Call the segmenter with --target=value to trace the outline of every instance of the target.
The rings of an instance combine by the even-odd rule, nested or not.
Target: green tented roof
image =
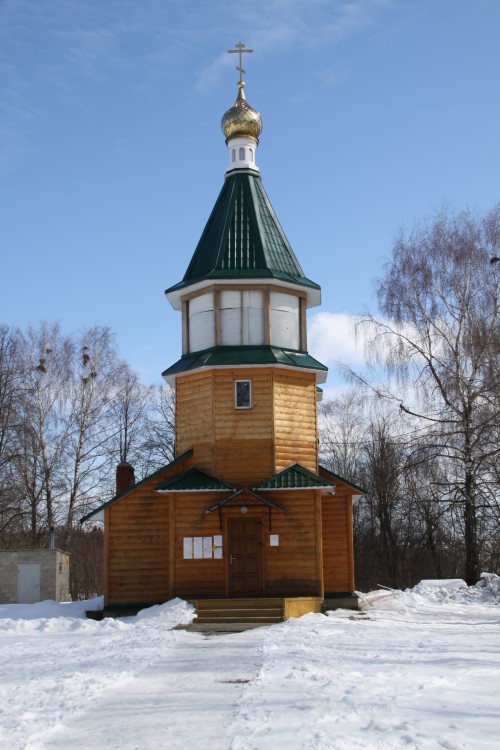
[[[335,483],[321,477],[306,469],[298,464],[295,464],[278,473],[269,479],[256,486],[254,489],[259,490],[308,489],[331,488],[335,488]]]
[[[184,474],[168,482],[162,483],[155,488],[156,491],[161,493],[165,492],[212,491],[223,491],[225,492],[234,490],[233,487],[203,472],[196,468],[193,468]]]
[[[138,487],[153,479],[157,475],[159,475],[174,466],[180,463],[194,453],[193,449],[189,449],[180,455],[170,463],[162,467],[148,476],[126,489],[84,516],[80,520],[80,524],[90,519],[104,509],[127,495]]]
[[[246,365],[282,365],[320,371],[327,373],[327,367],[320,363],[307,353],[294,350],[287,350],[268,345],[252,346],[239,347],[221,346],[185,355],[162,373],[163,377],[167,378],[181,373],[205,367]]]
[[[225,182],[182,281],[166,290],[166,294],[182,289],[198,282],[210,279],[273,278],[313,288],[319,290],[320,286],[306,278],[284,233],[263,187],[259,173],[245,170],[236,170],[225,177]]]

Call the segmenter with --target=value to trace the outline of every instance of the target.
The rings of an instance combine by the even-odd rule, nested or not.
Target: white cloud
[[[355,331],[355,316],[343,313],[319,312],[309,319],[308,328],[308,349],[310,354],[326,365],[340,362],[351,365],[365,364],[364,348],[362,334]]]

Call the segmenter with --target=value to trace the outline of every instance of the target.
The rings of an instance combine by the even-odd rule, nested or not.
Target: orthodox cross
[[[242,68],[242,53],[251,53],[254,51],[251,49],[246,49],[243,43],[240,42],[235,45],[237,49],[228,50],[228,53],[234,53],[239,54],[239,64],[236,68],[240,74],[240,84],[243,80],[243,75],[246,71]]]

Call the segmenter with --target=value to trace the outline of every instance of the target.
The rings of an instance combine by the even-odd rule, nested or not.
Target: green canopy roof
[[[214,491],[222,491],[226,492],[234,489],[233,487],[207,474],[196,468],[192,468],[186,473],[167,482],[158,485],[155,490],[161,493],[165,492]]]
[[[166,290],[168,294],[205,280],[259,278],[277,279],[319,290],[320,286],[306,278],[284,233],[263,187],[259,174],[248,170],[235,170],[227,175],[222,189],[183,279],[181,282]]]
[[[335,483],[321,477],[299,465],[295,464],[287,468],[265,481],[255,487],[256,490],[271,490],[328,488],[335,489]]]
[[[283,365],[291,367],[298,367],[327,373],[327,367],[315,359],[306,352],[302,352],[295,350],[287,350],[268,345],[248,346],[243,347],[231,346],[225,346],[213,347],[199,352],[187,354],[180,358],[177,362],[162,373],[163,377],[168,378],[181,373],[205,367],[245,365]]]

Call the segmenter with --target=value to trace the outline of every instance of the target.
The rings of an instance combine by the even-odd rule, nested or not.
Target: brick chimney
[[[116,495],[120,494],[131,487],[135,482],[134,469],[127,461],[123,461],[117,466],[116,475]]]

